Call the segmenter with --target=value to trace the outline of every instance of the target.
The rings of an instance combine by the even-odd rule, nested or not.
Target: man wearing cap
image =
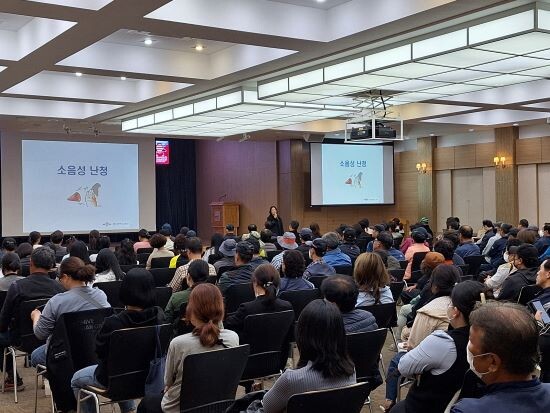
[[[330,232],[323,235],[322,239],[326,241],[327,247],[327,251],[324,257],[325,263],[330,265],[334,267],[337,266],[351,266],[351,258],[347,255],[342,252],[339,247],[340,241],[337,232]]]
[[[516,302],[519,296],[522,287],[536,283],[536,278],[539,267],[538,252],[534,246],[529,244],[522,244],[517,249],[513,264],[517,269],[517,271],[506,279],[502,285],[502,289],[498,297],[498,300],[508,300]]]
[[[247,238],[245,242],[247,242],[252,245],[253,249],[253,259],[248,263],[254,267],[255,270],[259,265],[266,264],[270,263],[261,256],[261,252],[260,241],[253,236],[251,236]]]
[[[221,259],[217,261],[213,264],[215,268],[216,272],[217,272],[223,267],[235,266],[235,261],[234,259],[235,255],[235,251],[237,243],[234,239],[228,239],[223,241],[219,249],[219,252],[222,257]]]
[[[309,228],[302,228],[299,233],[300,237],[301,244],[298,246],[297,250],[301,252],[304,256],[304,259],[307,261],[309,258],[309,251],[313,234],[312,230]]]
[[[223,295],[230,286],[237,284],[250,283],[255,267],[249,263],[253,258],[253,247],[248,241],[242,241],[237,243],[235,251],[235,262],[237,269],[225,272],[218,281],[218,286]]]
[[[376,239],[379,233],[383,231],[387,231],[385,225],[381,224],[378,224],[374,226],[372,235],[373,239],[373,240],[368,243],[366,248],[366,252],[373,252],[374,250],[374,239]]]
[[[424,244],[429,235],[425,228],[421,225],[412,231],[411,236],[413,243],[407,250],[405,254],[405,258],[408,262],[405,273],[404,278],[406,280],[410,280],[412,271],[412,263],[414,254],[418,252],[428,252],[431,250]]]
[[[400,267],[399,261],[405,261],[405,257],[403,253],[397,249],[393,248],[393,237],[388,231],[383,231],[379,233],[377,238],[374,243],[374,251],[383,251],[387,252],[388,256],[388,269],[393,269],[391,268],[399,269]]]
[[[164,247],[166,249],[172,251],[174,246],[173,240],[171,235],[172,233],[172,229],[170,224],[166,223],[164,224],[163,224],[159,232],[162,235],[166,237],[166,243]]]
[[[349,256],[352,261],[355,260],[360,253],[359,247],[356,244],[356,237],[355,230],[350,227],[346,227],[343,232],[343,242],[340,246],[340,250],[345,254]]]
[[[327,250],[327,245],[326,241],[321,238],[316,238],[310,243],[309,249],[308,256],[312,261],[307,267],[304,273],[303,278],[308,279],[313,276],[326,276],[335,275],[336,273],[335,269],[332,266],[325,263],[323,258]]]
[[[284,251],[272,258],[271,263],[278,271],[282,265],[284,252],[286,250],[290,250],[297,249],[298,247],[294,233],[290,232],[285,232],[282,236],[278,236],[277,239],[278,244],[283,248]]]

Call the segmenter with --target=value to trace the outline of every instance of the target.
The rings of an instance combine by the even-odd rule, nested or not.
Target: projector
[[[388,140],[397,139],[397,134],[396,130],[381,123],[377,123],[373,134],[373,130],[371,125],[366,125],[362,127],[352,128],[350,135],[350,140],[379,139],[384,139]]]

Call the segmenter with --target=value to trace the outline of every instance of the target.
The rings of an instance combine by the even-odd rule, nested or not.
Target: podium
[[[235,234],[238,235],[239,221],[239,204],[235,202],[210,202],[211,212],[211,225],[213,232],[224,234],[225,228],[227,224],[232,224],[235,228]]]

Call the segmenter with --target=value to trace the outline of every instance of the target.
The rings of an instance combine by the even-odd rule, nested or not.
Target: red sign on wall
[[[169,141],[163,141],[157,140],[156,143],[155,157],[155,161],[156,165],[168,165],[170,164]]]

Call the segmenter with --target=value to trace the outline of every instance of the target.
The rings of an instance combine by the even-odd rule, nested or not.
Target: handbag
[[[154,358],[150,361],[149,370],[145,382],[145,387],[144,392],[145,396],[157,396],[162,393],[164,386],[164,379],[166,360],[166,355],[163,355],[160,340],[160,326],[156,325],[156,346]]]

